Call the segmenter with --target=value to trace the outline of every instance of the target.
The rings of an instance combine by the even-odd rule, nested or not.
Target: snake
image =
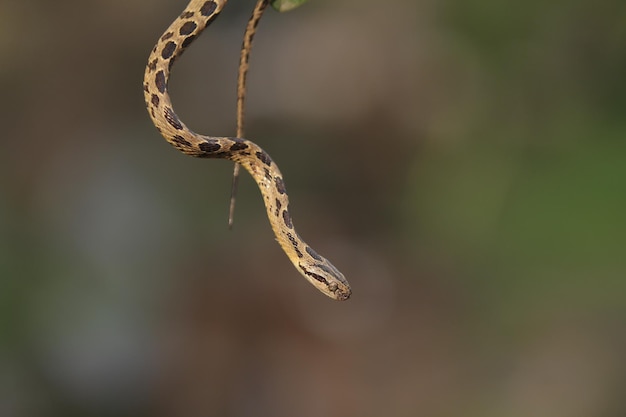
[[[270,155],[254,142],[245,138],[210,136],[195,133],[184,124],[174,111],[168,91],[168,83],[173,64],[206,27],[216,19],[226,4],[228,0],[191,0],[180,15],[174,20],[159,39],[150,53],[144,75],[143,87],[146,107],[153,124],[167,142],[184,154],[195,157],[225,159],[241,165],[253,178],[261,192],[269,221],[278,243],[298,272],[317,289],[334,300],[347,300],[351,294],[351,288],[345,277],[332,263],[312,249],[296,232],[290,209],[288,196],[283,175]]]

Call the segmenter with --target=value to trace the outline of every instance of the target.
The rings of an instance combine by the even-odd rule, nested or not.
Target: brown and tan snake
[[[302,240],[296,231],[289,210],[289,202],[282,174],[276,164],[264,150],[251,141],[243,138],[206,136],[195,133],[186,126],[175,113],[168,92],[168,81],[173,63],[193,41],[221,12],[228,0],[191,0],[181,15],[177,17],[159,39],[150,55],[144,77],[144,93],[148,112],[156,128],[169,143],[182,152],[188,155],[203,158],[218,158],[227,159],[239,164],[250,173],[261,191],[269,220],[277,241],[295,267],[306,279],[323,293],[336,300],[347,300],[351,294],[350,286],[342,274],[326,259],[318,254]]]

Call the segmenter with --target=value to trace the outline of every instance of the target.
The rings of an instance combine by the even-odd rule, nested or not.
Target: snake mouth
[[[351,295],[351,291],[350,287],[344,287],[335,282],[332,282],[328,284],[328,290],[333,294],[333,298],[337,300],[342,301],[347,300]]]
[[[334,292],[335,298],[336,300],[340,301],[344,301],[350,298],[351,294],[351,289],[349,288],[345,288],[347,289],[338,289]]]

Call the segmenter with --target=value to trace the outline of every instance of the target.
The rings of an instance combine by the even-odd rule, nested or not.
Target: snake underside
[[[206,1],[202,0],[191,0],[180,16],[171,24],[158,41],[150,55],[144,77],[144,92],[147,108],[154,125],[169,143],[185,154],[202,158],[218,158],[227,159],[240,164],[252,175],[262,194],[270,223],[278,242],[295,267],[306,279],[323,293],[336,300],[344,300],[350,297],[351,291],[350,287],[343,275],[326,259],[318,254],[302,240],[295,230],[289,210],[289,202],[283,178],[277,165],[267,153],[253,142],[243,138],[215,137],[197,134],[188,128],[178,117],[174,111],[168,92],[168,81],[173,63],[203,30],[219,15],[227,0]]]

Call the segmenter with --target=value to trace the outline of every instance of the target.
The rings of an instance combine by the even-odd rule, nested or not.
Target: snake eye
[[[328,285],[328,289],[332,292],[334,293],[338,288],[338,284],[334,282],[332,282]]]

